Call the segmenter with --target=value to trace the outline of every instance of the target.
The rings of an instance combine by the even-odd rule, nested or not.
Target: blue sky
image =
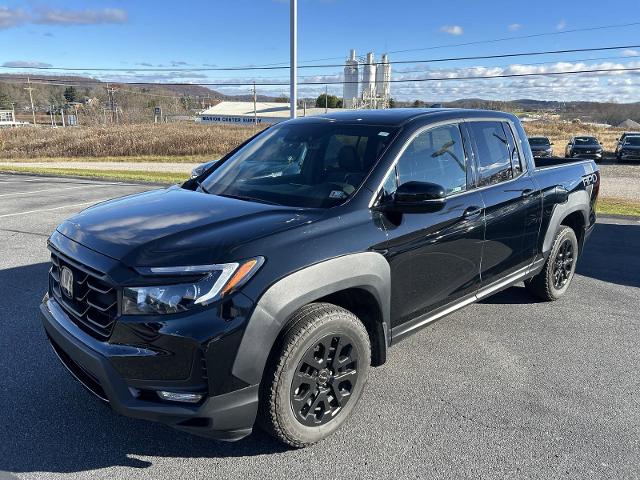
[[[286,63],[288,59],[288,0],[198,0],[178,2],[137,0],[51,1],[0,1],[0,65],[13,66],[41,64],[87,68],[176,68],[168,72],[121,71],[105,73],[85,72],[105,80],[183,81],[187,82],[246,81],[287,82],[288,71],[230,72],[184,72],[178,68]],[[639,22],[638,0],[584,1],[539,0],[534,2],[459,0],[438,1],[422,0],[299,0],[299,61],[331,58],[320,63],[340,63],[351,47],[360,53],[392,51],[391,60],[407,60],[456,56],[487,55],[516,52],[640,44],[640,25],[584,32],[569,32],[574,29]],[[640,73],[634,72],[611,75],[593,74],[570,76],[393,84],[392,96],[403,99],[447,100],[464,97],[478,97],[498,99],[537,98],[564,100],[593,100],[640,101]],[[640,47],[635,49],[528,57],[515,59],[482,60],[416,65],[393,65],[393,79],[486,75],[605,68],[640,67]],[[301,75],[313,80],[330,81],[341,80],[341,68],[299,70]],[[287,86],[263,86],[260,93],[275,94],[287,91]],[[465,46],[441,47],[508,37],[512,40]],[[301,86],[300,95],[315,95],[325,87]],[[228,93],[247,92],[247,87],[217,89]],[[553,34],[531,38],[513,38],[542,33]],[[341,86],[330,86],[332,93],[341,94]],[[422,48],[426,50],[403,52],[397,51]]]

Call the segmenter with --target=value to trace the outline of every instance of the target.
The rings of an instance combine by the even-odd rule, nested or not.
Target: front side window
[[[363,125],[352,125],[329,122],[294,122],[273,127],[257,137],[242,148],[209,175],[201,184],[202,190],[211,194],[294,207],[307,207],[326,208],[341,204],[355,192],[375,164],[380,155],[394,138],[397,128]]]
[[[398,185],[413,181],[434,183],[443,186],[448,195],[457,193],[465,190],[467,182],[466,158],[461,135],[458,125],[446,125],[428,130],[418,135],[407,147],[397,163],[397,169]]]
[[[513,178],[513,173],[512,160],[513,150],[510,146],[508,136],[503,127],[502,122],[494,121],[479,121],[468,123],[471,134],[475,141],[478,152],[478,160],[477,164],[478,172],[478,186],[482,187],[499,183]]]

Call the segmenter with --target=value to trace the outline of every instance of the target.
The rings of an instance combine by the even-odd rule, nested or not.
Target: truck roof
[[[308,120],[326,119],[339,122],[350,123],[358,123],[374,125],[395,126],[400,126],[413,119],[433,116],[434,121],[442,119],[465,117],[490,117],[512,118],[514,117],[507,113],[490,110],[462,109],[454,108],[395,108],[391,109],[367,110],[346,110],[307,117]]]

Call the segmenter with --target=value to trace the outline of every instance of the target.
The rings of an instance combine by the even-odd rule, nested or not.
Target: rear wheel
[[[368,334],[364,326],[357,317],[345,309],[327,303],[318,303],[305,306],[295,314],[290,328],[284,334],[277,356],[266,373],[263,383],[258,421],[262,428],[278,439],[294,447],[305,447],[329,436],[345,422],[361,396],[370,368],[370,344]]]
[[[541,272],[525,282],[526,289],[535,296],[546,301],[551,301],[559,299],[566,291],[570,284],[575,272],[578,250],[578,242],[574,231],[569,227],[563,226],[557,233],[549,256]]]

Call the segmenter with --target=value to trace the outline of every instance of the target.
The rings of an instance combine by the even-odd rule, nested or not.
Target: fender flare
[[[564,203],[555,205],[544,239],[542,247],[542,253],[546,255],[551,249],[557,232],[562,222],[571,214],[577,211],[582,213],[585,226],[589,224],[589,211],[590,199],[587,190],[579,190],[569,194],[567,201]]]
[[[260,383],[268,357],[275,342],[293,314],[303,306],[327,295],[349,288],[362,288],[372,294],[377,301],[381,311],[384,332],[389,332],[390,302],[390,268],[388,262],[381,254],[374,252],[364,252],[342,256],[324,261],[299,270],[278,281],[266,290],[259,300],[248,322],[232,368],[232,375],[251,385]]]

